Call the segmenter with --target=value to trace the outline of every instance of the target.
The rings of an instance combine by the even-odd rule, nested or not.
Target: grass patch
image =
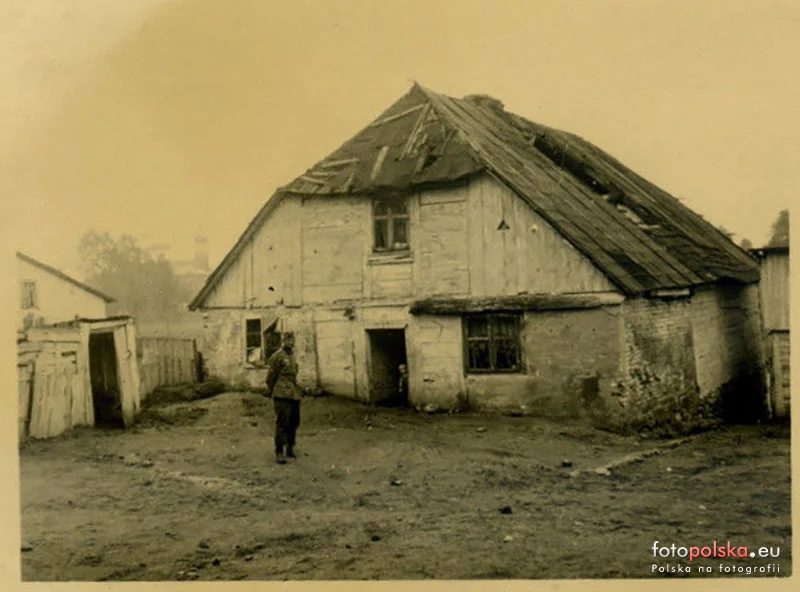
[[[205,399],[221,394],[227,391],[227,385],[222,381],[216,378],[212,378],[204,382],[196,384],[191,384],[187,383],[175,385],[170,385],[157,387],[149,394],[144,402],[144,406],[150,408]]]

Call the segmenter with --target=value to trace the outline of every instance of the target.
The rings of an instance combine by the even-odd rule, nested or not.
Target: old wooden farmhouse
[[[398,365],[408,365],[408,402],[415,407],[493,409],[558,416],[581,414],[612,424],[644,426],[666,421],[691,422],[759,369],[759,263],[685,205],[578,136],[539,125],[506,111],[500,102],[482,95],[456,99],[416,86],[350,140],[268,200],[189,306],[205,313],[207,363],[210,373],[239,384],[262,385],[264,378],[263,359],[276,347],[280,331],[295,332],[301,380],[306,388],[375,403],[395,398]]]

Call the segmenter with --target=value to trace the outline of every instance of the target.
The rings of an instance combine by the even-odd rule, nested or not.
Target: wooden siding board
[[[133,375],[133,367],[131,363],[131,357],[135,362],[135,356],[128,349],[126,331],[125,327],[121,327],[114,330],[113,336],[117,359],[117,373],[119,382],[120,396],[124,425],[127,427],[132,426],[135,419],[135,412],[137,405],[136,400],[140,394],[134,390]]]
[[[57,436],[62,434],[73,426],[73,398],[78,394],[73,390],[80,387],[76,358],[78,354],[77,344],[66,345],[49,342],[45,344],[42,351],[36,358],[33,375],[33,390],[30,408],[30,417],[28,433],[32,438],[48,438]],[[76,408],[76,417],[83,414]]]
[[[420,262],[419,270],[421,274],[419,290],[429,293],[469,293],[467,227],[467,201],[463,187],[446,192],[450,196],[459,195],[461,199],[452,199],[426,205],[424,193],[420,201],[420,228],[416,234],[418,245],[417,251]]]
[[[34,363],[22,363],[18,365],[17,373],[18,395],[18,437],[20,440],[27,437],[32,403],[33,389]]]
[[[303,301],[320,302],[344,299],[360,299],[364,292],[363,260],[366,248],[365,235],[369,227],[368,216],[369,208],[365,200],[353,201],[333,198],[328,200],[310,199],[305,202],[302,229],[303,254],[302,267],[302,279]]]
[[[778,330],[788,330],[790,309],[789,302],[790,295],[789,290],[789,255],[775,255],[771,254],[764,257],[762,261],[762,272],[760,286],[765,331]]]
[[[370,298],[377,299],[391,297],[398,297],[411,296],[413,292],[412,279],[412,265],[410,262],[403,264],[379,265],[369,265],[367,275],[369,279],[370,291]]]
[[[300,241],[300,219],[301,211],[298,198],[284,198],[262,222],[258,228],[250,232],[249,239],[239,246],[239,256],[227,263],[225,271],[217,280],[213,288],[205,298],[204,308],[216,308],[224,306],[245,307],[262,307],[273,306],[282,300],[285,304],[298,305],[301,300],[299,285],[301,269],[300,254],[297,246]]]
[[[474,295],[483,295],[486,291],[484,251],[485,237],[484,239],[483,192],[484,184],[478,181],[473,181],[469,186],[468,193],[469,205],[467,212],[468,256],[470,293]]]
[[[469,209],[474,219],[481,211],[480,234],[483,243],[477,246],[486,262],[476,255],[477,263],[469,262],[477,269],[470,269],[471,277],[486,277],[483,291],[472,290],[473,296],[550,292],[615,291],[616,287],[607,276],[506,187],[488,176],[474,182],[479,189],[471,192],[471,199],[480,200],[471,202]],[[507,230],[496,229],[502,219],[511,227]]]

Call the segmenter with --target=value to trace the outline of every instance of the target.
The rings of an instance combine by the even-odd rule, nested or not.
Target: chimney
[[[503,102],[495,98],[485,94],[474,94],[463,97],[464,99],[477,105],[483,107],[500,112],[504,112],[504,106]]]

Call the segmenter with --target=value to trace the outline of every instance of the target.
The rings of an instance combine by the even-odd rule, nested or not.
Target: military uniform
[[[278,462],[283,462],[284,450],[287,456],[294,457],[293,450],[296,438],[296,431],[300,422],[300,401],[302,394],[297,382],[298,366],[291,351],[283,347],[270,357],[267,365],[268,369],[266,382],[268,394],[273,399],[276,419],[276,428],[274,440],[275,446],[275,451]]]

